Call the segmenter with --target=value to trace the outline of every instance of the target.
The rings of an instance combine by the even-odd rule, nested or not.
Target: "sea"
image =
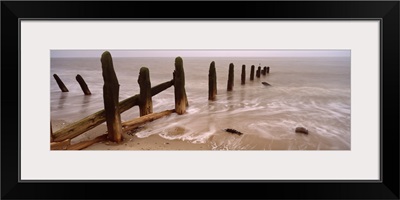
[[[351,57],[182,57],[185,75],[185,86],[189,104],[186,114],[181,115],[173,114],[146,124],[135,132],[136,136],[143,138],[156,134],[170,140],[178,139],[194,143],[209,143],[214,150],[351,150]],[[51,62],[50,78],[51,108],[51,119],[71,123],[103,109],[103,81],[100,58],[60,58],[52,57]],[[139,93],[138,77],[140,68],[145,67],[149,68],[152,86],[171,80],[173,76],[175,57],[113,57],[113,64],[120,86],[119,97],[120,101]],[[174,86],[152,97],[154,113],[174,109]],[[215,101],[208,101],[208,76],[211,61],[215,62],[217,77],[217,96]],[[250,66],[255,64],[255,68],[270,66],[270,73],[250,81]],[[139,116],[139,108],[135,106],[121,114],[122,121],[133,119]],[[77,74],[81,74],[93,95],[84,95],[75,78]],[[234,85],[232,91],[227,91],[228,72],[230,63],[234,63]],[[61,92],[52,74],[58,74],[70,92]],[[246,66],[246,84],[241,86],[242,64]],[[308,134],[295,133],[296,126],[308,129]],[[241,136],[225,132],[228,128],[243,132]],[[261,82],[267,82],[272,86],[265,86]]]

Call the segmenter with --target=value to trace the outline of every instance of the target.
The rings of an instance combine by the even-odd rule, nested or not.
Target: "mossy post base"
[[[244,85],[245,85],[246,73],[246,66],[244,65],[242,65],[241,80],[241,84]]]
[[[145,67],[142,67],[140,70],[138,81],[138,83],[140,87],[140,97],[139,102],[140,116],[143,116],[149,114],[153,112],[152,98],[151,89],[151,84],[150,80],[149,69]]]
[[[227,87],[227,91],[231,91],[233,90],[234,82],[234,67],[233,63],[230,63],[229,68],[228,80]]]
[[[217,88],[217,81],[216,72],[215,63],[213,60],[210,65],[209,72],[209,95],[208,99],[213,101],[216,100]]]
[[[253,81],[254,79],[254,75],[255,67],[253,64],[251,67],[250,78],[250,80]]]
[[[57,74],[53,74],[53,76],[55,79],[59,87],[62,92],[69,92],[69,91],[62,81],[58,76]]]
[[[115,142],[121,142],[122,138],[122,130],[120,113],[119,108],[119,83],[114,70],[112,58],[110,53],[107,51],[102,54],[101,58],[103,77],[104,81],[103,92],[104,105],[106,114],[106,118],[108,134],[108,139]]]
[[[261,67],[259,66],[256,73],[256,77],[259,78],[260,78],[261,71]]]
[[[87,85],[84,80],[81,76],[81,75],[78,74],[76,77],[76,79],[78,82],[81,88],[85,95],[91,95],[91,93]]]
[[[181,57],[177,57],[175,60],[175,70],[173,74],[174,78],[174,85],[175,89],[174,93],[175,97],[175,107],[176,113],[180,115],[185,113],[186,112],[186,108],[188,105],[188,103],[185,88],[185,78],[183,65],[183,61]]]

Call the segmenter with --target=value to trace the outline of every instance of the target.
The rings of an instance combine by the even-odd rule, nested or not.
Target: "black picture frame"
[[[1,83],[2,105],[1,142],[1,199],[112,199],[130,198],[141,199],[195,199],[215,198],[222,199],[248,199],[252,198],[267,199],[399,199],[399,10],[400,6],[398,1],[287,1],[277,2],[273,1],[231,2],[224,1],[216,2],[207,1],[201,2],[187,2],[179,1],[171,2],[161,1],[157,2],[121,1],[114,2],[100,1],[1,1],[1,66],[2,78]],[[20,107],[19,52],[20,48],[19,37],[19,30],[20,19],[162,19],[192,20],[237,19],[253,19],[257,20],[270,19],[334,19],[338,20],[359,19],[377,19],[381,20],[381,145],[381,181],[329,181],[178,181],[106,182],[100,183],[92,181],[36,182],[19,182],[19,150],[18,133],[20,129]],[[154,191],[148,194],[147,189]]]

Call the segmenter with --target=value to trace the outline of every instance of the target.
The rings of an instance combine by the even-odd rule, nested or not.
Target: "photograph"
[[[1,175],[0,199],[207,199],[211,197],[215,199],[399,199],[399,29],[399,1],[156,1],[1,1],[1,62],[3,78],[2,94]],[[195,187],[201,188],[201,192],[193,192]],[[156,192],[148,192],[149,186]]]
[[[51,49],[50,54],[50,97],[51,117],[50,150],[200,150],[204,151],[225,150],[351,150],[351,49],[314,50],[289,49],[285,50],[266,49],[262,50],[241,49],[179,50],[63,50]]]

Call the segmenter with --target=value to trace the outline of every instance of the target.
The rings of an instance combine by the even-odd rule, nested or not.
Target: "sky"
[[[351,51],[349,50],[109,50],[109,51],[113,57],[175,57],[179,56],[184,57],[350,57]],[[60,57],[101,57],[101,54],[106,50],[51,50],[51,58]]]

